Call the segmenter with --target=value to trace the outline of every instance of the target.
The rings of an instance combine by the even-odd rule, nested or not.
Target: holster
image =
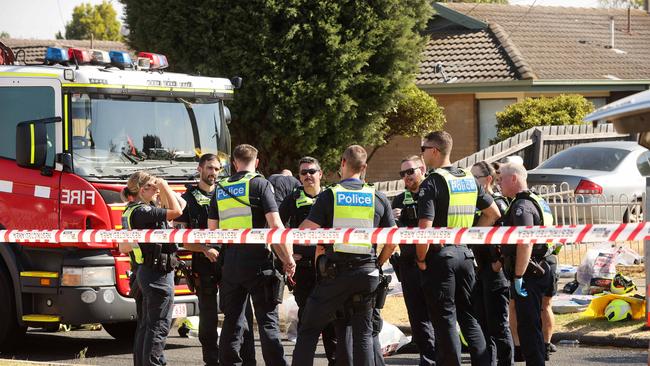
[[[283,299],[285,283],[284,275],[280,273],[277,269],[273,268],[268,270],[262,270],[259,275],[261,277],[261,281],[264,291],[264,297],[265,301],[277,305],[282,303]]]
[[[402,282],[400,263],[400,254],[401,253],[397,252],[393,254],[392,254],[390,258],[389,257],[389,262],[393,268],[398,281]]]
[[[546,273],[546,269],[544,267],[548,268],[548,264],[546,264],[543,258],[538,260],[533,258],[531,258],[525,271],[524,276],[534,278],[540,278]]]
[[[143,265],[158,271],[168,273],[174,271],[178,266],[179,261],[174,253],[162,253],[162,244],[153,244],[153,252],[144,254],[144,260]]]
[[[386,299],[388,293],[389,285],[392,279],[392,275],[379,274],[379,284],[375,292],[375,309],[383,309]]]
[[[129,275],[129,288],[130,286],[129,296],[137,300],[142,297],[142,294],[141,289],[137,282],[136,273],[134,272],[130,272]]]
[[[320,255],[317,260],[316,264],[317,268],[317,280],[319,281],[327,279],[334,279],[336,276],[336,269],[329,261],[328,257],[325,255]]]

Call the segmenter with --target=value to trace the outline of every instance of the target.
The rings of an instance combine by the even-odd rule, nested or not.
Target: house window
[[[595,109],[597,109],[607,104],[607,98],[605,97],[587,97],[586,99],[592,103],[594,105]]]
[[[483,149],[490,145],[489,141],[497,136],[496,122],[497,124],[496,113],[504,110],[507,106],[516,102],[516,99],[512,98],[513,99],[481,99],[478,101],[479,117],[479,149]]]

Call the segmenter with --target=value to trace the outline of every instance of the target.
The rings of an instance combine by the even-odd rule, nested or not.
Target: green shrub
[[[496,113],[497,121],[497,137],[489,142],[493,144],[513,136],[535,126],[584,124],[583,119],[588,113],[594,110],[594,105],[581,95],[561,95],[556,97],[550,98],[543,97],[539,98],[527,98],[520,102],[510,105],[504,111]]]

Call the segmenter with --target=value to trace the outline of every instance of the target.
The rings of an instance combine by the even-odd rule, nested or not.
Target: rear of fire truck
[[[42,65],[15,64],[11,50],[0,45],[0,87],[0,228],[22,230],[121,229],[121,215],[125,206],[119,194],[132,172],[144,170],[169,181],[173,189],[183,192],[185,184],[197,180],[196,162],[201,153],[216,153],[227,167],[230,151],[230,137],[227,125],[229,113],[222,102],[232,98],[234,86],[230,80],[164,72],[168,60],[162,55],[142,51],[134,59],[126,52],[95,50],[48,48]],[[117,338],[133,337],[136,317],[135,301],[129,296],[128,276],[130,269],[129,257],[119,253],[115,244],[99,244],[91,241],[71,244],[21,243],[0,243],[0,349],[6,349],[18,342],[28,326],[54,328],[61,324],[101,323],[110,334]],[[179,274],[175,294],[174,317],[198,315],[198,302]],[[190,259],[188,252],[180,252],[181,259]]]

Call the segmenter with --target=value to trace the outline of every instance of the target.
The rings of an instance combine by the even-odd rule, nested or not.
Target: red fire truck
[[[123,207],[119,194],[130,174],[139,170],[146,170],[166,179],[178,190],[183,190],[183,184],[197,180],[196,163],[198,155],[208,152],[217,153],[226,166],[230,154],[229,113],[224,104],[241,81],[164,72],[168,60],[162,55],[142,51],[133,60],[128,53],[114,51],[48,48],[44,64],[28,65],[15,63],[11,51],[0,43],[0,226],[9,229],[120,229]],[[29,327],[56,327],[61,324],[101,323],[109,334],[117,338],[133,337],[136,313],[134,300],[130,298],[127,274],[130,269],[129,259],[117,251],[116,245],[87,242],[72,244],[0,243],[0,349],[7,349],[17,342]],[[179,279],[175,294],[174,317],[198,315],[197,297]]]

